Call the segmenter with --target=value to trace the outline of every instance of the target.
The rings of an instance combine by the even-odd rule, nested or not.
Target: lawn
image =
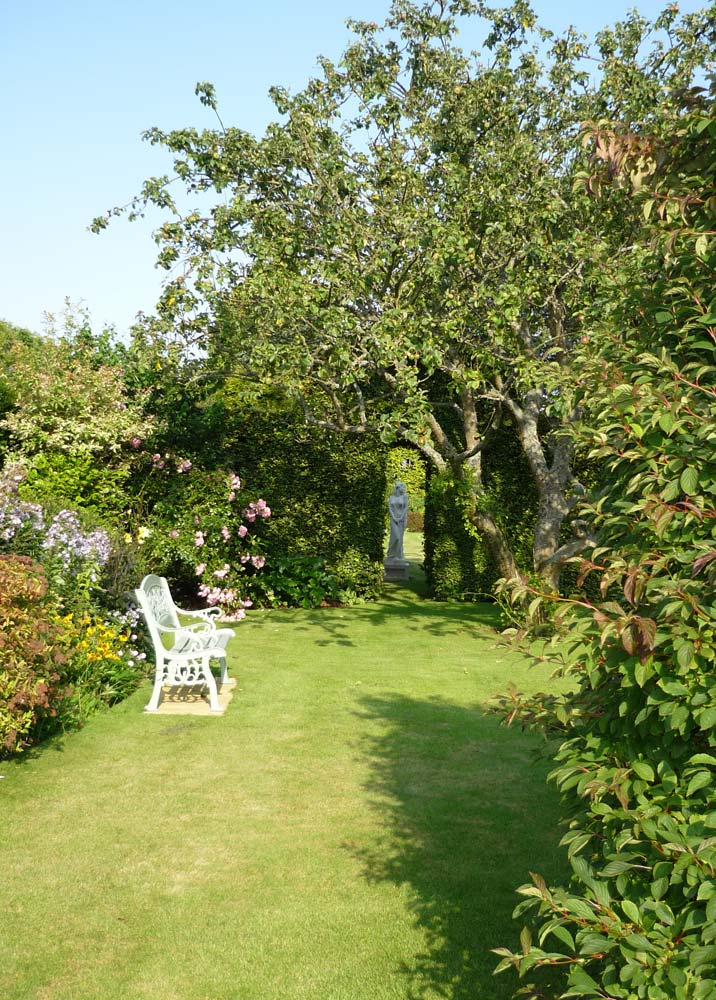
[[[510,974],[494,978],[492,946],[516,944],[520,927],[511,921],[516,888],[533,870],[553,879],[560,870],[556,795],[543,781],[550,764],[536,756],[537,741],[485,714],[485,702],[513,680],[527,690],[548,684],[548,672],[495,645],[494,608],[425,601],[415,568],[411,586],[391,585],[380,603],[355,608],[252,613],[238,628],[229,659],[239,685],[224,717],[149,716],[142,714],[149,686],[84,728],[14,763],[0,764],[2,812],[0,835],[0,997],[14,1000],[503,1000],[519,985]]]

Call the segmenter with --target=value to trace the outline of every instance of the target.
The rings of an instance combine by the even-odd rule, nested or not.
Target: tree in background
[[[282,393],[301,406],[307,422],[355,435],[377,430],[387,439],[414,442],[435,469],[458,484],[463,517],[479,532],[501,577],[533,570],[555,590],[563,563],[590,542],[583,524],[564,534],[581,491],[572,468],[573,436],[580,419],[574,373],[583,357],[601,348],[585,331],[598,305],[604,265],[635,237],[640,221],[621,190],[599,208],[573,182],[582,164],[575,137],[583,120],[611,116],[642,128],[671,109],[673,88],[689,85],[707,50],[704,15],[679,16],[673,5],[652,25],[634,13],[612,30],[601,33],[591,47],[572,31],[559,38],[536,26],[533,11],[521,0],[501,11],[464,0],[418,4],[396,0],[384,25],[352,21],[354,39],[339,65],[322,60],[323,74],[294,97],[278,87],[271,92],[280,118],[261,139],[220,123],[219,130],[149,130],[145,137],[174,155],[174,171],[189,194],[218,196],[210,211],[181,211],[170,192],[170,177],[152,178],[128,210],[131,219],[151,204],[170,213],[156,233],[160,264],[173,272],[159,304],[160,315],[190,349],[206,351],[212,365],[243,380],[247,394]],[[483,487],[482,455],[493,431],[506,419],[513,422],[538,492],[532,567],[518,566],[512,546]],[[485,17],[489,33],[482,54],[465,55],[454,43],[461,16]],[[594,58],[603,67],[599,84],[591,84],[584,60]],[[196,89],[203,103],[217,111],[213,87],[201,83]]]
[[[589,189],[603,196],[614,183],[631,192],[649,223],[650,242],[625,258],[604,338],[604,354],[587,372],[589,391],[599,387],[590,433],[596,454],[609,470],[609,485],[589,510],[599,530],[599,545],[582,569],[601,580],[602,603],[568,602],[562,625],[574,646],[571,673],[578,687],[565,701],[543,696],[512,711],[551,727],[563,736],[553,776],[563,795],[568,831],[564,838],[574,873],[569,887],[549,888],[539,876],[520,890],[525,899],[517,911],[538,917],[536,941],[526,928],[519,955],[502,948],[502,967],[515,966],[522,976],[540,964],[564,968],[568,982],[563,997],[666,1000],[706,1000],[716,995],[716,818],[713,791],[716,774],[716,602],[716,460],[714,456],[716,387],[716,87],[711,76],[709,92],[691,89],[678,95],[682,105],[655,133],[636,133],[626,125],[601,123],[588,134],[593,163]],[[716,50],[716,10],[710,8],[711,51]],[[521,995],[536,998],[542,994],[527,986]]]

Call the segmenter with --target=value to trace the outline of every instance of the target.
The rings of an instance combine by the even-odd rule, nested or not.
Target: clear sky
[[[214,127],[215,119],[193,94],[197,80],[215,84],[223,122],[260,134],[275,115],[267,91],[275,83],[298,91],[317,70],[317,55],[337,60],[350,37],[344,21],[348,18],[383,21],[390,0],[168,0],[0,0],[0,188],[2,192],[0,232],[0,319],[41,332],[46,312],[60,314],[66,297],[89,308],[94,328],[110,322],[122,334],[140,309],[151,313],[164,274],[154,267],[156,248],[150,234],[159,217],[138,224],[119,219],[98,236],[86,230],[93,217],[130,200],[146,177],[169,171],[170,159],[139,139],[144,128]],[[588,34],[619,19],[633,5],[648,17],[655,17],[667,0],[609,0],[533,0],[538,19],[547,27],[560,29],[571,23]],[[476,23],[473,34],[463,40],[465,49],[477,48],[483,36]],[[699,0],[681,0],[681,10],[698,10]]]

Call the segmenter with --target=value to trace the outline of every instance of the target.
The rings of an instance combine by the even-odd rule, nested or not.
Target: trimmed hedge
[[[287,561],[294,560],[305,568],[305,559],[319,559],[333,576],[337,590],[345,598],[374,596],[380,588],[385,528],[386,448],[378,439],[356,438],[307,427],[297,420],[270,418],[255,419],[227,435],[226,446],[233,464],[241,473],[248,489],[261,495],[272,509],[272,517],[263,525],[262,544],[268,561],[261,580],[272,580],[272,568],[281,563],[285,571]]]
[[[344,602],[376,596],[381,588],[385,529],[386,463],[387,448],[376,438],[347,436],[305,426],[300,418],[284,411],[260,413],[225,406],[216,398],[204,411],[208,433],[183,439],[182,454],[191,458],[193,490],[205,476],[207,483],[218,469],[231,469],[241,476],[243,491],[267,501],[272,517],[250,528],[266,561],[264,568],[250,580],[250,597],[257,603],[313,606],[327,600]],[[159,568],[180,591],[189,595],[197,589],[193,570],[174,564]],[[147,521],[157,530],[163,530],[152,513],[155,504],[151,501]],[[179,443],[169,438],[156,444],[158,452]],[[160,517],[167,500],[158,496],[156,510]],[[188,450],[187,442],[201,441],[201,447]],[[182,505],[179,496],[170,506]]]
[[[387,500],[396,481],[401,481],[405,483],[407,488],[409,504],[409,513],[408,530],[423,530],[411,528],[410,514],[423,514],[425,508],[426,468],[426,461],[422,454],[415,448],[399,445],[390,448],[387,455],[387,487],[385,499],[387,516]]]
[[[462,514],[460,487],[450,476],[432,472],[428,478],[425,505],[425,572],[430,591],[437,600],[456,599],[470,601],[490,599],[498,574],[483,543]],[[532,566],[532,530],[537,508],[537,495],[527,461],[522,452],[513,426],[506,422],[483,453],[483,478],[487,503],[498,513],[498,522],[509,538],[519,564],[525,567]]]

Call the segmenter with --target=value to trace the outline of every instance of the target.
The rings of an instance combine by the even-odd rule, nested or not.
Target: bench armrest
[[[157,623],[156,626],[160,633],[165,634],[190,633],[201,634],[214,632],[215,628],[209,622],[199,622],[195,623],[190,623],[176,627],[172,626],[164,626]]]
[[[222,612],[218,607],[214,607],[206,609],[193,610],[193,611],[181,608],[175,605],[176,611],[180,614],[189,617],[199,618],[207,623],[212,624],[221,616]]]

